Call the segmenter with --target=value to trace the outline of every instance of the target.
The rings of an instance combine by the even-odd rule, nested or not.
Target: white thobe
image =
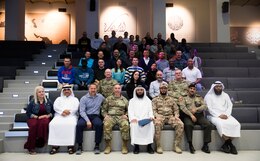
[[[131,120],[136,119],[139,121],[140,120],[145,119],[154,118],[153,112],[152,109],[152,104],[150,100],[146,96],[146,99],[140,99],[134,98],[129,101],[128,111],[129,121],[131,122]],[[154,123],[151,121],[150,123],[142,127],[137,124],[139,123],[130,123],[130,130],[131,142],[132,145],[136,144],[141,145],[145,145],[153,143],[154,133],[155,129],[154,128]]]
[[[77,118],[77,113],[79,106],[79,102],[77,98],[73,96],[65,97],[67,96],[61,96],[63,97],[59,97],[55,100],[54,105],[55,116],[49,124],[49,134],[48,145],[63,146],[74,146],[75,142],[76,128],[77,122],[78,116]],[[70,110],[70,115],[66,116],[61,116],[62,112],[66,109]]]
[[[224,92],[221,92],[223,93],[219,96],[218,96],[214,94],[210,94],[205,96],[205,100],[207,104],[210,115],[208,115],[208,119],[215,125],[220,136],[224,135],[230,137],[240,137],[240,132],[241,126],[239,122],[232,116],[231,117],[232,107],[233,105],[228,95]],[[228,116],[228,119],[222,119],[218,117],[222,114],[224,114]]]

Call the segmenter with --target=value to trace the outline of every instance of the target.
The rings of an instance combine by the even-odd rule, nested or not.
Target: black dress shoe
[[[135,154],[139,154],[140,150],[139,149],[139,145],[134,145],[134,149],[133,153]]]
[[[230,153],[230,148],[227,144],[223,144],[220,150],[226,153]]]
[[[238,153],[235,146],[232,144],[229,145],[230,149],[230,153],[232,154],[236,154],[234,155],[238,154]]]
[[[206,153],[210,153],[210,151],[208,145],[204,145],[201,150]]]
[[[147,148],[147,152],[150,154],[154,154],[154,151],[150,143],[149,145],[148,143]]]
[[[194,154],[195,152],[195,150],[192,144],[189,145],[190,153]]]

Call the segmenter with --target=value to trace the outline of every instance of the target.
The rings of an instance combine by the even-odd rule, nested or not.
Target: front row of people
[[[201,150],[206,153],[210,153],[208,144],[211,142],[211,137],[212,123],[216,126],[218,132],[225,141],[220,150],[226,153],[237,154],[237,151],[231,140],[236,137],[240,137],[240,124],[235,118],[231,116],[232,104],[227,94],[223,91],[224,85],[217,80],[205,96],[206,105],[203,99],[200,95],[196,94],[196,89],[194,84],[190,84],[188,89],[187,96],[183,97],[179,97],[177,102],[173,96],[168,95],[168,83],[161,83],[159,88],[160,94],[151,100],[147,97],[145,88],[138,86],[134,89],[133,98],[128,101],[125,97],[121,95],[121,85],[115,85],[113,89],[113,94],[105,98],[101,94],[97,93],[97,88],[95,84],[90,84],[88,93],[79,100],[74,96],[71,86],[65,85],[62,89],[61,96],[56,99],[52,107],[51,101],[45,97],[44,88],[40,86],[36,87],[34,100],[30,102],[27,109],[29,132],[28,139],[24,147],[28,150],[30,154],[36,154],[35,147],[42,147],[47,143],[52,146],[50,154],[54,154],[58,152],[60,146],[68,146],[68,153],[73,155],[74,151],[75,139],[77,144],[76,154],[81,154],[83,150],[83,132],[85,128],[91,129],[95,129],[95,140],[94,153],[99,155],[100,151],[99,145],[104,134],[105,148],[104,153],[109,154],[112,149],[112,129],[116,124],[121,131],[122,147],[122,154],[128,154],[128,142],[131,135],[131,143],[134,147],[133,153],[137,155],[140,151],[139,145],[147,145],[147,152],[153,155],[154,151],[152,144],[155,139],[156,153],[163,154],[163,146],[161,143],[161,131],[166,123],[175,128],[175,139],[173,145],[173,150],[177,153],[182,153],[181,145],[184,131],[186,136],[190,151],[193,154],[195,150],[192,143],[192,132],[195,124],[200,125],[204,131],[204,143]],[[208,106],[208,119],[204,118],[204,113]],[[77,114],[78,110],[80,116],[78,120]]]

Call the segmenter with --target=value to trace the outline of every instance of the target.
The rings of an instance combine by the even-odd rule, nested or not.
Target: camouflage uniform
[[[108,114],[110,117],[110,119],[108,120],[104,120],[104,139],[107,140],[111,140],[112,138],[112,127],[116,124],[118,124],[120,129],[122,139],[125,140],[129,140],[129,124],[128,119],[121,119],[122,115],[127,115],[128,100],[124,97],[122,96],[118,98],[113,95],[111,95],[107,97],[103,104],[101,111],[102,116],[104,117]]]
[[[170,82],[168,86],[169,93],[168,93],[169,95],[174,97],[175,101],[177,101],[182,95],[182,97],[187,95],[187,92],[189,84],[186,80],[179,81],[175,80],[174,80]]]
[[[115,80],[113,79],[109,80],[104,79],[100,80],[98,87],[99,85],[99,93],[100,93],[106,98],[111,95],[112,95],[113,91],[114,84],[115,85],[119,83]]]
[[[175,127],[175,137],[174,150],[176,147],[180,147],[181,142],[183,137],[183,123],[179,118],[179,109],[173,98],[167,95],[165,97],[160,94],[159,96],[155,97],[152,101],[152,105],[154,113],[155,118],[155,140],[157,145],[157,149],[159,146],[161,149],[160,141],[161,131],[165,123],[170,124],[174,129]],[[158,150],[157,151],[159,154]]]
[[[179,106],[182,112],[181,113],[181,119],[183,120],[184,124],[184,128],[187,139],[188,142],[192,142],[192,133],[194,128],[194,124],[198,124],[201,125],[204,131],[204,142],[208,142],[207,143],[211,142],[211,134],[212,126],[210,122],[204,117],[204,110],[208,109],[204,101],[204,100],[199,94],[195,94],[195,97],[191,97],[188,95],[179,100]],[[191,116],[194,115],[197,119],[196,123],[195,123],[191,120]],[[198,109],[197,110],[197,112],[193,114],[192,114],[191,110],[194,108]]]

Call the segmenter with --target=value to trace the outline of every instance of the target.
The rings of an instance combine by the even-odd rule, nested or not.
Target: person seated
[[[176,68],[181,69],[179,70],[183,70],[187,65],[187,61],[186,60],[182,58],[182,51],[178,50],[176,52],[176,57],[174,63]]]
[[[232,111],[233,105],[228,94],[223,91],[224,90],[224,86],[222,82],[218,81],[217,81],[212,84],[210,89],[206,95],[205,95],[204,99],[208,107],[208,110],[209,114],[207,117],[211,123],[215,125],[219,134],[221,138],[225,141],[220,150],[226,153],[237,154],[238,154],[236,147],[232,143],[232,139],[240,137],[241,126],[239,122],[231,115]]]
[[[116,125],[118,125],[120,129],[122,141],[122,147],[121,151],[123,155],[128,153],[128,149],[127,144],[129,139],[129,126],[127,110],[128,106],[128,101],[121,93],[121,87],[118,83],[117,85],[113,86],[113,94],[106,98],[102,106],[101,113],[104,118],[104,122],[103,120],[104,126],[103,130],[104,129],[103,133],[104,133],[105,147],[104,154],[109,154],[110,153],[112,149],[111,145],[112,137],[112,128]]]
[[[149,55],[150,55],[149,50],[144,50],[143,52],[143,56],[140,60],[139,62],[139,66],[143,68],[145,73],[149,72],[147,71],[150,70],[152,64],[155,63],[154,59],[151,59]]]
[[[152,82],[151,83],[149,89],[149,95],[152,99],[153,98],[159,95],[160,93],[160,92],[159,88],[161,83],[165,83],[167,82],[163,81],[163,74],[159,69],[156,74],[156,80]]]
[[[159,60],[156,61],[157,67],[157,69],[163,72],[164,69],[168,67],[169,67],[169,62],[166,58],[165,60],[165,53],[164,52],[160,52],[159,55]]]
[[[206,104],[205,104],[203,99],[200,95],[196,93],[196,89],[195,84],[191,83],[188,87],[188,92],[187,96],[183,97],[184,98],[179,99],[178,103],[181,111],[181,120],[183,121],[184,125],[184,129],[189,147],[191,153],[194,154],[195,152],[195,148],[193,147],[192,140],[192,135],[195,123],[201,126],[203,130],[204,134],[203,140],[204,142],[203,146],[201,150],[206,153],[210,153],[210,151],[208,145],[211,141],[211,136],[212,124],[205,118],[204,113],[207,108]]]
[[[84,32],[83,31],[82,36],[78,41],[78,45],[79,51],[86,52],[86,51],[90,51],[91,49],[91,42],[89,38],[88,39],[87,34],[88,33]]]
[[[98,89],[99,93],[100,93],[106,98],[113,93],[113,89],[114,85],[118,84],[118,82],[114,79],[112,78],[112,74],[111,69],[106,69],[104,74],[105,76],[105,78],[99,81]]]
[[[83,65],[76,70],[75,78],[75,82],[74,89],[79,90],[86,90],[88,89],[88,85],[94,80],[94,73],[92,69],[87,66],[87,62],[84,58],[81,62],[82,64]]]
[[[101,118],[100,113],[101,106],[105,99],[101,94],[97,93],[97,87],[94,83],[89,85],[89,90],[86,95],[83,96],[80,100],[80,107],[79,111],[80,117],[77,123],[76,134],[76,141],[78,145],[78,147],[76,153],[78,155],[82,154],[83,146],[82,147],[83,139],[83,133],[85,128],[92,129],[92,127],[95,131],[95,144],[94,151],[95,155],[100,153],[99,145],[101,142],[103,131],[103,123]]]
[[[136,58],[133,58],[132,62],[132,66],[131,66],[126,69],[125,78],[125,82],[128,83],[130,82],[132,74],[134,71],[138,71],[140,75],[142,83],[143,82],[145,82],[146,76],[144,72],[143,68],[139,67],[138,64],[139,61],[138,58],[134,57]]]
[[[158,70],[157,71],[157,67],[156,63],[154,63],[150,66],[152,67],[148,70],[146,77],[145,83],[148,87],[149,89],[150,85],[151,82],[156,80],[156,74]]]
[[[202,91],[202,87],[201,83],[200,83],[202,79],[202,75],[199,69],[194,66],[193,61],[190,57],[188,60],[187,66],[188,65],[187,67],[182,70],[182,77],[187,80],[187,81],[196,85],[196,90],[198,91]]]
[[[59,146],[68,146],[68,153],[73,155],[74,151],[75,137],[76,131],[76,127],[78,118],[77,114],[79,107],[79,100],[75,97],[73,92],[72,90],[72,86],[68,85],[64,85],[66,86],[63,86],[61,92],[61,96],[56,99],[53,106],[54,107],[55,115],[49,125],[49,134],[48,145],[52,146],[50,153],[52,155],[58,152],[59,148]]]
[[[163,71],[163,79],[169,83],[169,82],[174,80],[175,78],[175,71],[176,69],[174,63],[174,59],[170,59],[169,62],[169,67],[165,68]]]
[[[152,147],[152,146],[154,135],[155,130],[153,122],[154,118],[151,100],[147,97],[145,87],[144,89],[142,86],[138,86],[134,89],[133,94],[133,98],[129,100],[128,113],[130,125],[130,129],[131,143],[134,147],[133,154],[138,154],[140,150],[138,145],[147,145],[147,152],[151,154],[155,153]],[[146,120],[148,120],[147,124],[142,124],[141,125],[139,124]]]
[[[93,68],[94,63],[94,59],[91,58],[91,52],[87,51],[85,53],[85,57],[81,58],[79,61],[78,67],[81,67],[82,65],[82,60],[84,60],[84,58],[87,62],[87,67],[89,68]]]
[[[69,57],[65,57],[64,60],[64,66],[60,67],[60,69],[58,71],[58,75],[59,87],[57,88],[61,89],[64,85],[68,84],[73,86],[75,79],[75,69],[72,67],[71,62],[71,58]]]
[[[122,61],[123,60],[119,59],[116,61],[115,68],[112,68],[112,78],[116,80],[117,80],[117,82],[121,85],[123,85],[125,80],[124,81],[125,75],[125,70],[122,65]]]
[[[178,49],[182,51],[183,55],[182,56],[183,59],[188,60],[190,57],[191,59],[191,46],[188,45],[186,40],[184,37],[181,41],[181,43],[179,45]]]
[[[146,86],[141,80],[140,75],[138,71],[134,71],[131,77],[131,78],[130,82],[126,84],[126,90],[128,98],[129,99],[133,98],[133,92],[136,87],[140,85],[144,87],[146,90]]]
[[[184,125],[180,118],[179,117],[179,108],[175,101],[173,97],[169,96],[167,92],[168,88],[168,87],[167,83],[161,83],[160,86],[160,95],[152,99],[152,103],[153,111],[155,118],[154,122],[155,124],[155,135],[156,151],[159,155],[163,153],[163,149],[161,143],[161,131],[163,127],[164,124],[170,124],[174,129],[175,127],[175,139],[173,145],[173,150],[177,153],[182,153],[181,144],[182,142]]]
[[[35,148],[38,147],[42,147],[47,143],[48,137],[49,122],[50,122],[52,117],[54,113],[53,109],[53,105],[52,103],[45,95],[44,87],[40,86],[36,86],[34,92],[34,96],[27,107],[26,112],[26,114],[28,118],[27,122],[29,129],[27,141],[24,146],[25,149],[28,149],[29,154],[34,155],[36,154]]]

